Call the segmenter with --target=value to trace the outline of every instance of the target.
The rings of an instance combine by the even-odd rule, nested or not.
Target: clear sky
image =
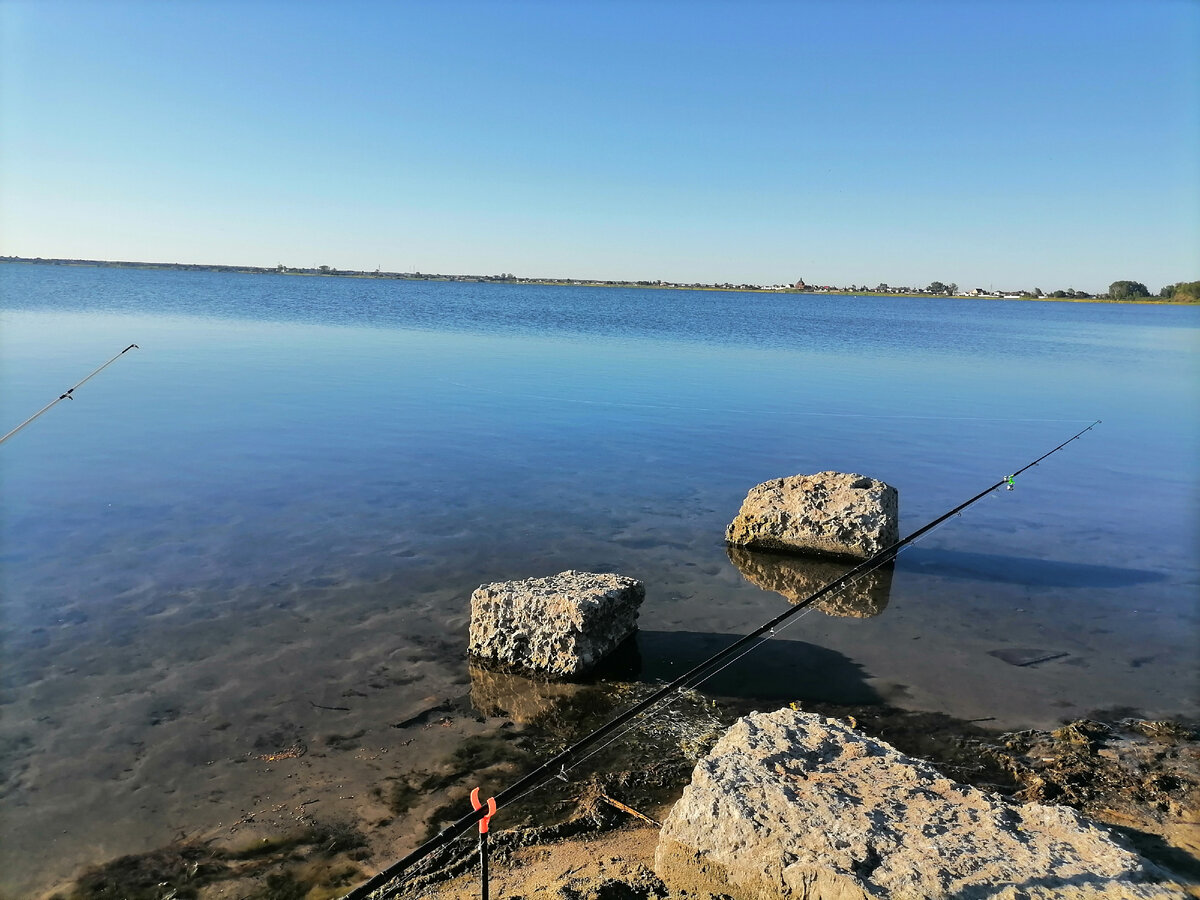
[[[289,2],[0,0],[0,254],[468,273],[718,282],[926,285],[933,280],[985,287],[1100,290],[1119,278],[1161,285],[1200,278],[1200,3],[1195,0],[963,0],[863,2],[492,0],[488,2]]]

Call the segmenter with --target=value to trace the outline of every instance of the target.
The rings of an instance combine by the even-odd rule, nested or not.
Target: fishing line
[[[626,737],[629,733],[658,718],[671,706],[684,696],[677,690],[673,694],[662,699],[659,704],[644,711],[619,732],[583,757],[573,762],[569,768],[565,765],[556,773],[546,775],[543,779],[516,796],[505,800],[505,806],[511,808],[529,796],[557,782],[568,782],[574,779],[573,773],[602,751]],[[773,634],[763,638],[760,642],[744,651],[725,665],[701,679],[697,684],[685,686],[689,688],[696,687],[759,647],[773,636]],[[393,897],[403,891],[406,885],[401,883],[380,895],[381,899]],[[471,832],[465,831],[445,843],[445,849],[451,848],[468,836]],[[776,633],[811,612],[812,606],[795,618],[779,628]],[[352,893],[345,896],[344,900],[358,895]]]
[[[748,647],[732,657],[721,666],[706,673],[693,682],[683,684],[680,689],[662,699],[661,703],[644,711],[611,739],[572,764],[571,769],[575,769],[618,740],[624,737],[650,720],[657,718],[673,704],[682,698],[681,690],[695,689],[759,648],[796,622],[802,619],[814,610],[817,606],[805,606],[802,612],[763,635],[759,642]],[[854,579],[845,583],[833,594],[839,593],[851,587],[875,569],[871,569],[862,573]]]
[[[141,349],[135,344],[131,344],[107,361],[55,399],[0,438],[0,443],[4,442],[58,403],[65,399],[73,399],[73,392],[131,349]]]
[[[763,636],[759,642],[750,646],[733,656],[721,666],[706,673],[693,682],[684,684],[681,689],[696,689],[740,660],[753,652],[816,609],[816,606],[805,606],[803,611],[779,625]],[[660,705],[648,709],[628,725],[612,739],[574,763],[572,769],[579,766],[613,743],[648,721],[658,717],[669,707],[683,697],[679,690],[664,699]],[[871,569],[863,572],[857,577],[841,586],[835,593],[839,593],[852,586],[875,569]]]
[[[514,797],[506,800],[505,805],[511,808],[527,797],[557,782],[568,782],[576,771],[593,758],[637,729],[662,716],[670,707],[683,698],[682,689],[695,689],[759,648],[784,630],[805,617],[818,607],[808,605],[802,612],[773,629],[756,644],[749,646],[719,667],[699,678],[696,682],[682,686],[636,716],[611,738],[568,766],[564,764],[558,772],[545,775],[543,779]],[[833,593],[841,593],[886,563],[881,562],[876,566],[863,572]],[[445,844],[446,848],[451,848],[470,833],[465,831]],[[404,885],[399,885],[382,896],[391,898],[403,890]],[[350,900],[352,895],[346,895],[345,900]]]
[[[787,620],[764,635],[758,643],[748,647],[717,668],[703,675],[696,681],[685,685],[665,698],[657,705],[646,710],[628,724],[612,738],[571,764],[570,769],[565,766],[559,771],[506,803],[511,806],[520,800],[556,781],[565,780],[567,775],[576,770],[605,749],[647,723],[662,716],[669,708],[683,697],[681,690],[686,689],[696,689],[746,656],[752,653],[819,607],[806,606],[797,616]],[[833,593],[840,593],[856,584],[872,572],[883,566],[887,562],[881,562],[874,567],[863,572]],[[897,555],[916,545],[930,534],[931,530],[902,548]]]
[[[627,734],[626,725],[639,718],[686,685],[702,683],[732,656],[741,656],[763,644],[758,639],[775,633],[780,626],[801,614],[819,600],[842,589],[882,565],[895,559],[902,550],[1001,487],[1012,487],[1015,478],[1089,432],[1100,422],[1096,420],[1060,444],[876,554],[858,564],[839,577],[702,662],[562,751],[497,794],[495,798],[498,806],[503,807],[543,785],[560,774],[565,778],[568,762],[574,767],[577,755],[620,730]],[[343,900],[363,900],[424,857],[457,839],[485,815],[479,810],[475,810],[443,829],[440,833],[344,896]]]
[[[798,615],[786,621],[761,638],[758,643],[748,647],[716,669],[704,675],[692,684],[686,684],[641,713],[622,728],[619,732],[584,756],[572,762],[569,767],[565,765],[556,773],[548,775],[540,782],[530,787],[522,793],[506,801],[506,805],[511,807],[532,794],[558,781],[567,782],[569,776],[597,755],[635,730],[660,717],[673,705],[683,698],[682,689],[695,689],[759,648],[784,630],[802,619],[814,610],[817,606],[808,606]],[[837,594],[849,588],[886,563],[882,563],[864,572],[838,589]],[[465,832],[446,846],[451,846],[464,836]]]
[[[560,773],[521,795],[523,797],[557,779],[561,779],[563,773],[574,770],[606,748],[650,720],[657,718],[673,704],[682,698],[682,694],[678,691],[663,699],[659,705],[647,709],[611,739],[572,764],[570,770],[563,768]],[[755,651],[816,609],[816,605],[808,605],[798,614],[772,629],[756,644],[749,646],[717,668],[703,675],[693,682],[683,685],[683,689],[696,689],[740,660]],[[877,565],[864,571],[831,593],[835,595],[843,592],[888,563],[881,560]],[[898,550],[897,555],[917,545],[936,529],[932,529]],[[942,521],[937,527],[946,524]]]
[[[770,630],[759,643],[744,650],[716,669],[704,675],[695,682],[686,686],[690,688],[697,688],[747,655],[753,652],[819,607],[813,606],[806,606],[801,613]],[[834,594],[840,593],[860,581],[872,572],[887,564],[887,561],[882,561],[875,566],[862,572],[856,577],[837,590]],[[931,532],[927,532],[898,550],[896,556],[923,540]]]

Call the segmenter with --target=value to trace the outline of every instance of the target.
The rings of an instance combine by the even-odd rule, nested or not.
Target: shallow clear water
[[[621,571],[647,583],[640,647],[642,678],[661,678],[778,612],[785,599],[752,583],[726,555],[721,535],[749,487],[770,477],[831,469],[866,473],[898,486],[906,534],[1100,418],[1104,424],[901,555],[881,613],[866,619],[807,614],[766,654],[748,657],[707,687],[717,693],[891,702],[1014,727],[1044,725],[1099,709],[1198,715],[1200,308],[868,298],[494,285],[1,265],[0,430],[6,431],[130,342],[141,345],[0,448],[4,748],[8,762],[0,869],[19,887],[50,857],[79,861],[155,841],[156,830],[204,819],[195,800],[255,735],[320,732],[320,706],[353,706],[364,728],[470,684],[463,648],[469,592],[480,583],[575,569]],[[127,842],[70,825],[90,815],[129,822]]]

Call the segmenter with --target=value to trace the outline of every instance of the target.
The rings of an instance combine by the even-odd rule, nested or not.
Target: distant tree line
[[[1130,300],[1146,298],[1151,296],[1147,287],[1143,283],[1127,280],[1113,282],[1110,286],[1108,292],[1108,298],[1114,300]]]
[[[1127,280],[1114,281],[1110,286],[1106,296],[1112,300],[1131,300],[1146,299],[1153,296],[1145,284],[1139,282]],[[1163,287],[1158,294],[1158,298],[1174,300],[1180,302],[1200,302],[1200,281],[1181,282]]]
[[[1159,297],[1165,299],[1170,299],[1182,302],[1200,302],[1200,280],[1191,282],[1181,282],[1163,287],[1160,292]]]
[[[966,297],[1020,297],[1036,299],[1046,298],[1059,299],[1106,299],[1122,301],[1148,299],[1154,296],[1144,283],[1129,280],[1122,280],[1111,283],[1106,293],[1095,294],[1071,288],[1055,290],[1048,294],[1039,289],[1002,291],[978,288],[965,292]],[[924,288],[911,289],[906,287],[898,288],[882,282],[872,290],[876,293],[928,294],[954,296],[959,294],[958,284],[935,281]],[[1180,282],[1162,288],[1157,298],[1185,302],[1200,302],[1200,282]],[[859,290],[857,286],[852,285],[849,290]],[[869,290],[865,285],[860,290]]]

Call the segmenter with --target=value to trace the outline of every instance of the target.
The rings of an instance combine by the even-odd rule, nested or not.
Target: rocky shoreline
[[[953,773],[954,781],[1021,808],[1045,810],[1047,801],[1063,811],[1050,817],[1075,817],[1085,829],[1109,836],[1130,857],[1143,857],[1145,883],[1084,878],[1082,886],[1045,887],[1041,893],[1012,892],[1011,897],[1200,897],[1200,732],[1184,724],[1130,719],[1111,723],[1077,720],[1053,732],[1035,731],[1000,734],[937,714],[912,712],[886,707],[824,707],[825,714],[840,715],[846,730],[883,735],[930,763],[931,771]],[[597,803],[581,794],[573,837],[565,838],[553,833],[513,832],[514,842],[501,852],[500,884],[516,896],[553,898],[704,897],[724,896],[728,890],[693,881],[685,891],[661,878],[662,860],[655,866],[655,848],[662,854],[659,829],[650,829]],[[468,852],[459,865],[428,873],[410,887],[412,897],[477,897],[478,885]],[[644,809],[655,815],[670,816],[672,802],[654,804],[648,797]],[[680,811],[682,820],[694,819],[699,808]],[[868,896],[910,896],[902,891]],[[853,896],[836,890],[828,896]]]
[[[1018,803],[1052,803],[1068,807],[1111,830],[1121,843],[1169,874],[1178,896],[1200,897],[1200,732],[1187,724],[1128,719],[1114,722],[1077,721],[1051,732],[996,733],[977,723],[883,706],[852,707],[804,703],[804,710],[838,719],[844,728],[885,741],[958,782]],[[681,896],[655,874],[653,863],[660,830],[629,814],[627,808],[662,823],[690,780],[695,763],[738,717],[750,712],[753,701],[712,699],[693,692],[581,768],[498,815],[493,823],[493,896],[605,900]],[[110,898],[253,898],[336,898],[396,857],[396,848],[367,809],[358,821],[325,823],[315,820],[247,847],[218,839],[180,843],[97,867],[54,896],[67,900]],[[387,822],[411,834],[430,835],[461,814],[470,785],[503,783],[646,693],[648,686],[621,682],[589,685],[546,683],[540,700],[530,700],[538,685],[510,683],[516,676],[499,674],[445,717],[413,727],[438,727],[443,720],[473,712],[486,718],[490,732],[467,740],[453,755],[421,772],[396,773],[377,798],[393,811]],[[479,897],[474,838],[470,834],[413,872],[398,897]],[[518,697],[524,704],[508,714]]]

